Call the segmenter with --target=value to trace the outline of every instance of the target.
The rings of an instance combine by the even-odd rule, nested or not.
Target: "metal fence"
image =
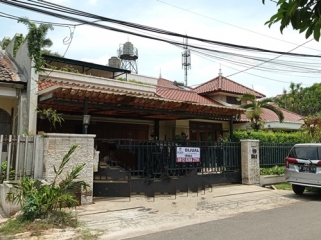
[[[260,167],[263,168],[268,168],[276,166],[284,166],[285,162],[285,160],[284,160],[288,154],[290,150],[294,145],[295,144],[289,143],[260,143],[259,147],[259,151]]]
[[[33,176],[34,172],[35,166],[34,158],[36,145],[35,142],[35,137],[31,136],[20,136],[4,135],[0,135],[0,182],[7,180],[16,180],[22,177],[27,176]]]
[[[147,141],[127,139],[95,139],[95,144],[100,152],[101,160],[109,165],[117,165],[131,171],[132,176],[143,176],[161,177],[165,175],[172,176],[186,175],[195,168],[199,174],[220,173],[230,171],[239,171],[241,166],[240,143],[207,142],[191,141]],[[200,147],[200,162],[176,162],[176,153],[178,147]]]

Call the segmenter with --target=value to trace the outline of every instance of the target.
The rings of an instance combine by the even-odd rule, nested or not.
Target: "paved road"
[[[141,196],[134,196],[130,199],[126,198],[116,199],[95,199],[95,204],[83,205],[72,211],[77,214],[82,226],[95,232],[97,231],[102,234],[99,239],[108,240],[125,239],[131,237],[137,237],[136,239],[214,239],[234,240],[243,239],[319,239],[318,235],[320,231],[321,195],[308,193],[298,197],[291,190],[277,191],[252,185],[226,185],[224,186],[217,186],[198,193],[182,193],[175,196],[159,196],[152,200]],[[66,230],[45,233],[42,239],[79,239],[77,230],[70,229]],[[7,220],[0,214],[0,220]],[[29,239],[19,236],[18,239]],[[160,234],[152,234],[160,231]],[[24,235],[29,236],[30,232]]]
[[[302,201],[278,208],[256,212],[245,213],[232,217],[189,226],[142,236],[128,239],[151,240],[191,239],[194,240],[209,239],[252,240],[286,239],[297,240],[302,240],[321,239],[320,221],[321,217],[321,194],[306,194],[305,196],[299,197]]]
[[[245,213],[262,211],[282,207],[310,200],[303,197],[298,197],[291,191],[277,191],[256,186],[250,185],[229,185],[214,187],[198,194],[194,193],[188,194],[184,193],[177,196],[161,196],[154,199],[147,199],[143,197],[133,197],[131,200],[127,199],[109,199],[97,200],[94,205],[80,206],[77,211],[79,219],[87,228],[100,230],[104,232],[100,239],[109,240],[122,239],[130,237],[136,237],[152,233],[169,230],[212,221],[219,220]],[[185,239],[176,237],[171,239]]]

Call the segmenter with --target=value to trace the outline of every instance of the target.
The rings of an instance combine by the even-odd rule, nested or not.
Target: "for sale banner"
[[[181,163],[188,162],[200,162],[200,148],[194,147],[177,147],[176,150],[176,162],[183,162]]]

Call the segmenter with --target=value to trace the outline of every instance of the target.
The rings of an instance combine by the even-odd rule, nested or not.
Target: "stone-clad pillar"
[[[259,140],[245,139],[247,140],[241,140],[241,155],[242,177],[242,184],[259,184],[260,182],[260,174],[259,153]]]
[[[93,188],[93,183],[94,161],[96,159],[94,155],[95,150],[94,147],[94,141],[95,135],[89,134],[71,134],[51,133],[47,133],[44,138],[43,149],[44,149],[43,156],[43,179],[50,183],[52,182],[55,176],[53,166],[57,166],[55,167],[58,168],[63,158],[74,144],[77,144],[78,146],[75,151],[71,156],[70,161],[66,165],[64,170],[64,174],[71,171],[71,169],[78,165],[85,163],[86,164],[81,172],[80,171],[79,180],[83,180],[89,184],[89,190],[81,194],[81,204],[91,204],[93,201],[93,196],[92,192]],[[63,179],[61,177],[58,181]]]

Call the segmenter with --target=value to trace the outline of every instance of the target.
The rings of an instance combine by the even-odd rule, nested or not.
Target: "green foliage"
[[[275,166],[271,168],[260,168],[260,175],[280,175],[284,174],[284,171],[285,167],[283,166]]]
[[[15,37],[13,52],[14,57],[15,57],[18,50],[22,43],[23,43],[24,39],[23,35],[21,34]]]
[[[238,130],[240,131],[234,131],[233,133],[233,137],[234,141],[238,142],[242,139],[256,139],[260,141],[262,143],[294,143],[292,144],[298,143],[302,143],[302,138],[305,134],[306,133],[300,131],[287,133],[288,132],[275,132],[263,131],[253,132],[249,135],[244,131]]]
[[[10,39],[5,39],[2,45],[2,48],[4,51],[9,44],[10,42]]]
[[[48,30],[53,30],[53,26],[50,24],[40,24],[38,28],[35,23],[31,23],[28,19],[29,18],[21,18],[17,21],[25,24],[28,28],[28,33],[26,37],[28,41],[28,47],[29,57],[34,60],[35,64],[34,68],[35,68],[37,72],[41,71],[44,63],[44,60],[42,56],[42,48],[52,46],[52,41],[46,37]]]
[[[251,120],[251,126],[254,131],[258,131],[263,127],[264,123],[261,118],[263,108],[268,109],[275,113],[278,117],[280,122],[283,122],[284,118],[283,112],[277,107],[274,107],[276,106],[269,104],[273,102],[273,98],[266,98],[261,100],[257,100],[255,95],[247,93],[243,94],[240,98],[240,100],[246,100],[247,103],[240,106],[248,110],[247,111],[246,114],[247,118]]]
[[[153,84],[143,82],[133,79],[129,79],[128,82],[130,82],[143,85],[151,85]],[[115,80],[123,81],[127,81],[126,78],[122,78],[120,77]]]
[[[20,204],[22,208],[22,220],[32,221],[36,219],[43,219],[53,215],[59,216],[62,208],[66,207],[70,208],[78,206],[78,202],[72,192],[86,190],[89,185],[86,182],[78,180],[79,175],[85,165],[83,164],[75,166],[69,173],[62,175],[66,166],[69,161],[72,154],[77,147],[77,145],[73,145],[63,159],[58,169],[54,165],[54,170],[55,176],[53,182],[50,184],[45,184],[33,179],[27,177],[23,178],[17,183],[12,183],[14,190],[8,193],[6,199],[11,202]],[[76,180],[78,184],[74,184]]]
[[[0,185],[4,181],[6,180],[7,168],[8,164],[7,161],[3,161],[5,162],[2,162],[0,168],[1,166],[0,171],[1,171],[0,174]],[[10,165],[9,180],[13,180],[15,176],[15,172],[11,166]]]
[[[275,184],[274,187],[279,190],[291,190],[291,184],[289,183],[281,183],[279,184]]]
[[[148,85],[152,85],[152,84],[139,81],[134,79],[130,79],[129,82],[136,83],[137,84]]]
[[[42,54],[53,56],[62,58],[64,56],[61,55],[57,52],[53,52],[50,50],[46,49],[42,49],[41,51],[41,55]]]
[[[11,236],[20,233],[31,232],[31,236],[41,236],[42,232],[53,228],[78,227],[77,222],[75,217],[71,213],[67,213],[62,211],[57,212],[49,215],[48,218],[34,221],[27,221],[23,219],[20,215],[13,219],[9,219],[5,224],[1,226],[0,231],[0,236],[7,235]]]
[[[303,118],[304,123],[302,127],[302,132],[306,133],[302,136],[302,141],[307,142],[321,142],[321,114],[317,114],[319,115],[311,116],[307,116]]]
[[[49,121],[52,127],[56,128],[56,124],[58,123],[61,127],[61,124],[64,120],[61,113],[57,113],[57,111],[50,108],[48,109],[36,109],[37,113],[38,113],[40,114],[40,118],[47,118]]]
[[[280,30],[282,34],[284,28],[290,25],[296,30],[299,30],[299,33],[305,32],[305,37],[308,38],[313,34],[314,39],[318,42],[320,37],[321,21],[321,1],[313,0],[278,0],[277,3],[278,9],[277,13],[272,16],[265,24],[268,24],[269,27],[275,23],[280,22]],[[263,4],[265,3],[265,0],[262,0]]]
[[[85,240],[92,240],[99,239],[99,235],[100,237],[103,233],[103,230],[93,229],[84,229],[82,230],[81,231],[82,239]]]
[[[319,194],[321,193],[321,188],[311,187],[307,187],[304,189],[308,192],[320,193]]]
[[[314,115],[321,111],[321,83],[316,83],[309,87],[303,88],[301,84],[297,84],[291,83],[288,90],[284,90],[282,95],[278,97],[274,100],[277,105],[285,109],[304,116],[310,115]]]

